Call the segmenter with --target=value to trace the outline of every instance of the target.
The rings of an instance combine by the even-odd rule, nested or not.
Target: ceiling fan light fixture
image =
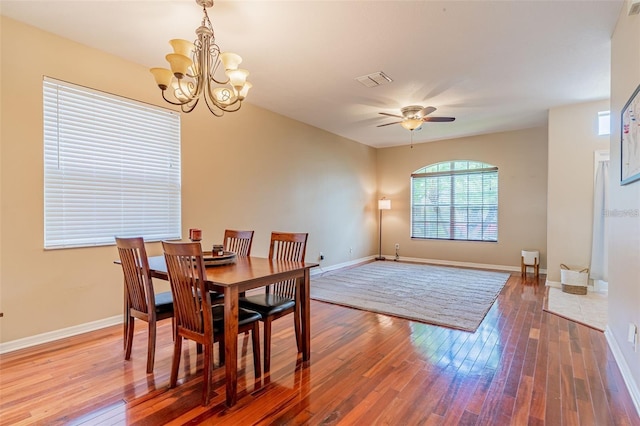
[[[407,130],[412,131],[420,127],[423,123],[422,119],[418,119],[410,118],[411,119],[406,119],[401,122],[401,126]]]

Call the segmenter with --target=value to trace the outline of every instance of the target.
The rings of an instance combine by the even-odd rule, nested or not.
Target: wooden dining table
[[[209,289],[224,293],[225,352],[226,394],[226,402],[229,407],[233,406],[237,401],[237,368],[238,338],[238,322],[239,294],[249,290],[290,279],[295,279],[299,302],[298,313],[301,319],[301,329],[302,339],[300,347],[303,361],[310,361],[310,268],[318,266],[316,263],[276,260],[258,257],[238,257],[234,263],[223,265],[210,266],[206,268],[206,278]],[[164,256],[151,256],[149,260],[150,271],[152,276],[159,279],[168,280],[168,275]]]

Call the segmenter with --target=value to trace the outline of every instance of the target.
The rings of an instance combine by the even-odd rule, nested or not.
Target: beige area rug
[[[473,332],[477,329],[509,277],[508,273],[388,261],[379,261],[311,278],[311,298],[317,300],[404,318]]]
[[[607,294],[598,292],[589,292],[585,295],[579,295],[564,293],[561,289],[553,287],[548,287],[547,304],[546,311],[553,313],[567,319],[583,324],[598,330],[604,331],[606,327],[608,310]]]

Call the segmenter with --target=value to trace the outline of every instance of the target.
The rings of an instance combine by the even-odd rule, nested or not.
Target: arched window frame
[[[452,160],[424,166],[411,174],[411,239],[433,239],[498,242],[498,168],[493,165],[477,161],[463,160]]]

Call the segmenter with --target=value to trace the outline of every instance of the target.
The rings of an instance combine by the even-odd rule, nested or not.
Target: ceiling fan
[[[397,115],[383,112],[378,113],[387,116],[401,119],[402,120],[379,125],[376,127],[382,127],[394,124],[401,124],[406,129],[412,131],[420,127],[425,122],[450,122],[456,119],[453,117],[428,117],[428,115],[437,110],[436,108],[431,106],[425,107],[415,105],[411,106],[401,108],[401,115]]]

